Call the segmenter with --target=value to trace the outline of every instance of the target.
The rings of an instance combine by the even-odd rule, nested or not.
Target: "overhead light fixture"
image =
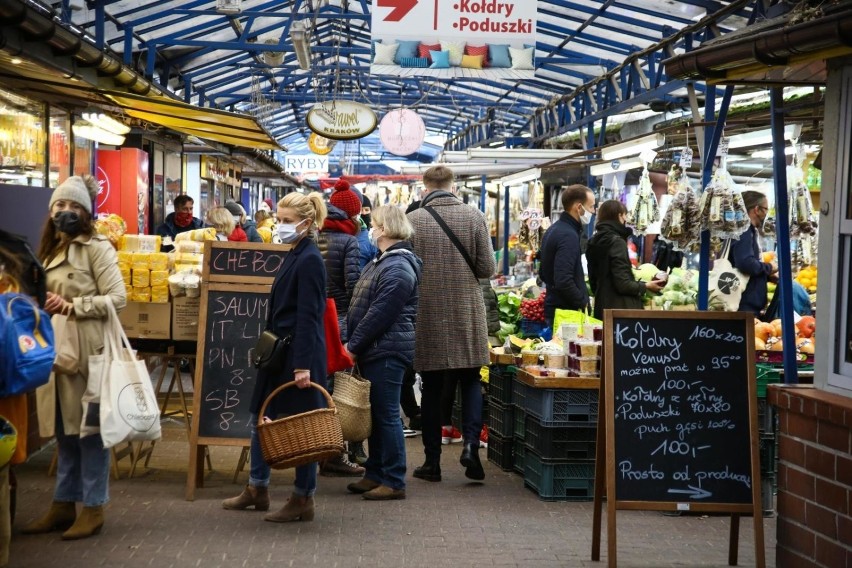
[[[216,12],[223,14],[237,14],[241,12],[241,4],[242,0],[217,0],[216,5]]]
[[[660,133],[655,133],[644,137],[615,144],[601,148],[601,155],[604,160],[611,161],[620,158],[638,156],[647,150],[655,150],[665,144],[665,136]]]
[[[83,120],[102,129],[114,134],[123,136],[129,133],[131,128],[97,109],[89,109],[81,113]]]
[[[758,159],[771,159],[774,155],[774,150],[770,149],[752,152],[750,155],[751,158]],[[785,155],[792,155],[796,154],[797,149],[791,146],[787,146],[784,151]],[[806,153],[813,153],[815,152],[820,148],[817,146],[806,146],[804,149]]]
[[[728,141],[728,148],[738,148],[763,145],[769,144],[773,142],[771,129],[764,129],[735,135],[730,137]],[[785,140],[797,139],[801,133],[802,124],[787,124],[784,129],[784,136]]]
[[[504,186],[519,185],[537,180],[541,177],[541,168],[530,168],[501,178],[497,181]]]
[[[467,153],[468,159],[477,161],[488,160],[510,161],[515,160],[529,161],[534,160],[542,163],[548,161],[564,158],[568,158],[583,151],[581,150],[539,149],[517,148],[519,149],[499,148],[468,148]]]
[[[636,157],[635,158],[621,159],[614,160],[605,163],[594,165],[590,167],[590,175],[595,176],[603,176],[603,175],[626,171],[632,169],[639,168],[643,168],[645,164],[643,162],[640,158]]]
[[[15,65],[18,65],[22,63],[22,59],[15,57],[11,59],[10,62]]]
[[[75,136],[96,142],[110,145],[119,146],[123,145],[125,141],[125,136],[111,132],[96,125],[85,122],[78,122],[72,125],[72,130]]]
[[[301,69],[305,70],[309,70],[311,66],[310,28],[306,20],[296,20],[291,23],[290,30],[290,35],[298,62]]]

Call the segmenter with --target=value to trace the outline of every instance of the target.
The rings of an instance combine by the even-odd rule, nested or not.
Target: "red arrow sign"
[[[408,14],[417,4],[419,0],[378,0],[378,7],[389,7],[394,9],[382,20],[387,21],[398,22]]]

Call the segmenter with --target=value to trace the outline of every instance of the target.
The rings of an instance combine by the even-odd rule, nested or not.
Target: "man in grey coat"
[[[495,270],[494,256],[486,218],[478,210],[463,203],[452,193],[453,172],[444,166],[435,166],[426,171],[423,177],[424,189],[420,207],[407,215],[416,231],[411,241],[415,252],[423,261],[416,329],[414,367],[422,376],[421,408],[425,462],[413,472],[414,477],[430,481],[440,481],[441,429],[441,390],[445,378],[453,376],[460,380],[464,445],[460,461],[468,478],[481,481],[485,476],[478,454],[479,438],[482,426],[482,398],[479,381],[481,367],[488,364],[487,324],[485,307],[478,279],[491,277]]]

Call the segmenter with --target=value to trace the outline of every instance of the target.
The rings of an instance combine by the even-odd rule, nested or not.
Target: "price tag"
[[[724,137],[720,139],[720,140],[717,152],[717,157],[727,157],[729,149],[729,137]]]
[[[684,169],[687,169],[691,167],[693,159],[693,152],[691,148],[687,147],[683,148],[681,152],[679,165]]]

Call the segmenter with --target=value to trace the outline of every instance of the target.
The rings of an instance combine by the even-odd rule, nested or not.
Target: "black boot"
[[[473,444],[466,443],[460,457],[460,463],[466,468],[465,475],[468,478],[472,480],[481,481],[485,479],[485,473],[478,455],[479,443]]]
[[[427,460],[423,465],[416,468],[413,473],[413,476],[431,482],[441,482],[441,470],[438,462],[431,462]]]

